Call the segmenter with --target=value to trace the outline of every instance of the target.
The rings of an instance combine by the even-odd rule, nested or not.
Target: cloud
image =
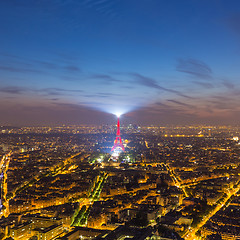
[[[169,108],[169,105],[165,104],[161,102],[158,102],[154,103],[154,105],[164,107]]]
[[[25,88],[17,86],[6,86],[4,87],[0,87],[0,92],[12,94],[25,94],[26,92],[36,94],[38,93],[46,95],[70,95],[74,94],[83,93],[84,91],[80,89],[74,89],[56,88],[44,88],[40,89],[32,88]]]
[[[74,65],[69,65],[65,67],[63,67],[67,70],[73,72],[80,72],[81,71],[80,68]]]
[[[127,89],[135,89],[134,86],[128,86],[124,85],[126,86],[119,86],[120,88]]]
[[[166,101],[171,102],[178,105],[190,107],[195,107],[189,104],[184,103],[176,100],[168,100]]]
[[[5,87],[1,87],[0,89],[0,92],[4,93],[13,94],[23,94],[26,90],[25,88],[14,86],[9,86]]]
[[[34,62],[44,67],[45,68],[53,70],[54,69],[58,69],[58,65],[54,63],[50,62],[42,61],[37,61],[39,60],[35,61]]]
[[[226,96],[222,96],[216,95],[218,96],[212,96],[212,98],[217,99],[223,101],[228,101],[232,100],[232,99]]]
[[[186,73],[194,77],[195,77],[206,80],[210,80],[213,78],[212,75],[212,71],[210,67],[205,63],[201,61],[195,59],[191,59],[179,59],[177,64],[176,69],[177,71]]]
[[[70,82],[74,81],[72,82],[77,81],[81,80],[80,79],[79,77],[73,76],[69,76],[63,75],[65,76],[62,76],[59,78],[65,81],[72,81]]]
[[[202,87],[207,89],[211,88],[215,88],[214,87],[211,83],[204,82],[194,81],[192,82],[194,83],[201,86]]]
[[[158,84],[157,81],[151,78],[143,76],[143,75],[136,73],[132,73],[130,74],[136,78],[138,83],[144,86],[151,87],[149,88],[154,88],[160,90],[168,92],[173,93],[182,97],[183,97],[191,99],[193,98],[184,94],[179,91],[163,87]]]
[[[148,87],[157,89],[161,90],[165,90],[165,88],[164,88],[159,85],[158,84],[155,80],[148,77],[146,77],[137,73],[135,73],[131,74],[137,78],[137,82],[140,84]]]
[[[0,124],[4,125],[23,126],[29,126],[33,125],[38,126],[46,126],[67,124],[96,124],[111,123],[111,117],[109,117],[109,114],[98,111],[80,104],[69,103],[65,102],[47,101],[37,101],[36,99],[32,101],[7,101],[0,101],[0,112],[5,113],[1,115]]]
[[[110,75],[104,74],[94,74],[89,77],[92,79],[99,79],[104,80],[104,82],[108,83],[123,82],[114,78]]]
[[[81,106],[82,105],[71,103],[60,103],[57,102],[53,104],[55,105],[63,109],[63,110],[67,109],[68,110],[78,110]]]
[[[119,97],[126,96],[122,94],[112,93],[98,92],[100,93],[96,93],[97,96],[112,97]]]
[[[0,71],[14,72],[17,73],[43,73],[43,71],[29,68],[19,68],[11,66],[6,66],[0,65]]]
[[[238,107],[233,101],[219,100],[208,100],[208,107],[211,103],[212,104],[211,109],[216,110],[233,110],[237,108]]]
[[[47,73],[43,70],[50,69],[57,69],[57,68],[56,64],[44,61],[37,61],[32,59],[28,59],[23,57],[17,56],[11,54],[5,53],[0,53],[0,71],[10,72],[15,73]]]
[[[231,82],[227,80],[225,80],[221,83],[228,89],[230,89],[230,90],[235,88],[234,84]]]
[[[63,66],[60,64],[55,63],[51,62],[35,60],[34,62],[42,67],[43,67],[50,70],[57,70],[55,69],[59,70],[63,69],[68,71],[71,72],[79,72],[82,70],[79,67],[73,64],[70,64]]]
[[[52,98],[48,100],[54,101],[57,101],[61,99],[58,98]]]
[[[29,88],[25,88],[17,86],[6,86],[4,87],[0,87],[0,92],[4,93],[13,94],[23,94],[28,93],[37,94],[39,93],[44,95],[45,96],[50,96],[52,95],[57,96],[65,95],[70,95],[82,93],[85,91],[78,89],[72,89],[54,88],[45,88],[41,89]]]
[[[1,62],[1,58],[0,59],[0,71],[4,71],[20,73],[49,73],[49,71],[54,71],[58,70],[67,72],[68,74],[81,72],[81,69],[77,66],[76,62],[75,64],[76,59],[65,60],[68,58],[53,61],[37,60],[20,57],[6,53],[0,53],[0,56],[4,58]]]
[[[135,122],[139,122],[139,120],[141,124],[149,124],[149,123],[162,126],[162,125],[166,125],[173,124],[175,125],[192,123],[197,118],[196,114],[192,111],[188,111],[181,109],[178,107],[174,105],[169,105],[165,103],[159,102],[154,103],[143,108],[141,108],[131,113],[131,117]]]
[[[56,88],[43,88],[45,89],[35,90],[37,92],[43,93],[45,95],[57,95],[55,96],[62,95],[72,95],[74,93],[83,93],[83,90],[73,89],[75,90],[70,89]]]
[[[87,94],[81,95],[84,97],[93,99],[91,98],[109,98],[110,103],[112,101],[114,97],[119,97],[124,95],[119,94],[101,93],[94,93],[92,94]],[[96,106],[98,105],[96,102]]]

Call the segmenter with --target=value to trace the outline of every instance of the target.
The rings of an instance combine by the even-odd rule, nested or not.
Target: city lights
[[[75,227],[83,227],[79,234],[84,237],[93,228],[97,231],[107,229],[113,234],[121,222],[129,222],[134,225],[134,232],[138,232],[149,225],[158,227],[156,218],[161,218],[161,223],[167,225],[185,239],[190,240],[195,239],[200,230],[204,235],[216,228],[225,234],[221,221],[229,222],[231,234],[235,233],[238,225],[231,226],[231,219],[226,214],[236,212],[235,219],[238,215],[236,203],[240,200],[237,194],[240,189],[240,178],[237,170],[239,165],[237,156],[239,149],[238,141],[233,141],[233,136],[239,137],[240,128],[236,127],[211,127],[211,138],[207,126],[172,127],[144,126],[140,128],[132,124],[121,127],[123,136],[120,131],[120,121],[118,117],[116,130],[115,124],[108,126],[80,126],[12,128],[2,134],[0,140],[0,147],[5,143],[0,165],[2,186],[1,213],[7,226],[8,218],[15,214],[22,214],[20,225],[14,224],[9,227],[9,233],[13,238],[20,231],[22,236],[28,238],[36,231],[47,239],[48,234],[55,236],[66,233],[62,229],[71,229],[68,234],[75,231]],[[108,212],[98,210],[112,208],[117,213],[116,217],[106,221]],[[69,213],[58,218],[53,214],[57,211],[63,211],[67,208]],[[135,212],[144,217],[136,220]],[[215,223],[214,229],[209,223],[209,219]],[[146,210],[152,212],[144,219]],[[14,147],[5,144],[10,140]],[[72,203],[79,203],[78,207],[73,207]],[[167,219],[175,219],[172,225]],[[122,140],[126,133],[128,141]],[[40,215],[31,214],[37,210]],[[71,218],[71,222],[63,220]],[[30,231],[38,226],[38,230]],[[139,228],[138,221],[140,220],[141,228]],[[113,129],[117,136],[113,136]],[[21,201],[15,200],[21,197]]]
[[[97,0],[43,0],[33,1],[0,0],[1,43],[0,60],[0,240],[81,240],[168,239],[181,240],[240,239],[240,74],[239,65],[240,1],[178,1],[141,0],[129,1]]]

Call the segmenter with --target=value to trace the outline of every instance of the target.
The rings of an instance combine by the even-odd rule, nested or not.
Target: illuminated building
[[[31,236],[31,223],[28,222],[20,225],[15,226],[14,228],[10,229],[9,234],[13,239],[20,239],[24,237]]]
[[[38,239],[42,240],[46,240],[51,239],[61,234],[63,231],[62,225],[56,225],[58,224],[54,225],[53,225],[47,228],[43,228],[37,229],[34,230],[38,232]]]
[[[110,231],[105,230],[89,228],[85,227],[75,227],[74,229],[65,235],[56,239],[57,240],[69,240],[86,239],[92,239],[98,236],[99,235],[105,235]]]
[[[124,226],[120,226],[113,231],[112,231],[108,234],[103,234],[93,239],[98,240],[104,240],[123,239],[135,239],[142,240],[153,239],[157,240],[162,238],[161,237],[156,235],[155,234],[156,231],[149,227],[147,228],[140,228]]]

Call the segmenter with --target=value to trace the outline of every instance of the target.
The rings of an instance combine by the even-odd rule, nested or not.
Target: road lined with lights
[[[169,173],[169,174],[173,180],[176,186],[180,188],[181,188],[184,193],[186,197],[188,197],[188,193],[186,192],[185,188],[178,179],[176,174],[175,174],[174,170],[171,170],[169,166],[170,165],[168,165],[164,163],[162,163],[165,167]]]
[[[10,214],[9,211],[9,201],[15,197],[18,194],[29,187],[33,186],[34,184],[43,178],[49,176],[55,176],[62,173],[68,173],[68,172],[73,170],[75,167],[71,165],[72,160],[76,157],[81,154],[81,152],[74,155],[70,157],[65,159],[63,162],[56,166],[51,167],[47,172],[40,174],[37,175],[28,180],[23,182],[21,185],[16,188],[10,193],[8,193],[7,186],[7,172],[8,168],[13,152],[11,152],[6,155],[5,155],[4,159],[2,158],[1,162],[1,166],[2,168],[0,170],[3,171],[3,175],[2,190],[3,191],[2,196],[2,201],[5,208],[1,213],[2,214],[6,217]]]
[[[1,184],[1,189],[2,203],[4,207],[4,209],[0,212],[0,216],[4,215],[6,218],[9,214],[9,201],[7,199],[7,173],[9,165],[11,158],[13,152],[11,150],[8,154],[4,155],[2,159],[1,160],[0,167],[1,179],[2,177]]]
[[[79,203],[79,207],[75,212],[73,216],[71,226],[82,226],[86,224],[93,203],[99,199],[101,192],[108,175],[108,174],[104,172],[95,178],[95,179],[93,183],[90,187],[88,193],[88,197],[80,200]]]
[[[218,205],[207,215],[203,217],[201,222],[194,228],[190,228],[183,236],[185,240],[194,240],[195,238],[195,234],[210,218],[218,212],[221,208],[225,206],[225,205],[231,197],[237,193],[240,189],[240,183],[239,185],[240,177],[237,183],[236,182],[237,187],[232,189],[228,191],[227,196],[224,198],[222,203]]]

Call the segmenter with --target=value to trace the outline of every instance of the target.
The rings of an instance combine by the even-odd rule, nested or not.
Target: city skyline
[[[1,125],[32,126],[71,124],[93,124],[114,123],[116,119],[113,114],[120,112],[124,114],[124,121],[140,124],[154,124],[158,125],[173,124],[238,124],[240,118],[239,109],[239,100],[240,86],[239,81],[240,71],[238,65],[240,59],[239,48],[239,11],[240,3],[236,1],[197,1],[129,1],[89,0],[77,1],[73,0],[35,1],[29,0],[22,2],[12,1],[1,1],[0,6],[1,33],[0,68],[0,97]]]
[[[120,240],[127,239],[138,240],[161,239],[186,240],[240,239],[240,69],[238,65],[240,58],[239,44],[240,30],[240,2],[236,0],[166,0],[0,0],[0,28],[1,32],[0,49],[0,239],[25,240]]]

